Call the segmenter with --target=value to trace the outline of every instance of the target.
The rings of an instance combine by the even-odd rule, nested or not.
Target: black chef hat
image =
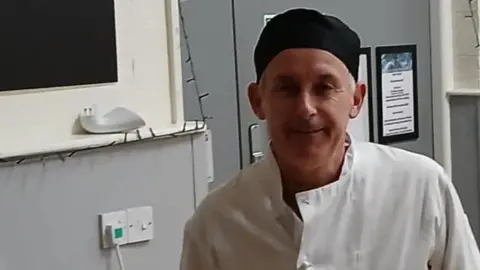
[[[325,50],[331,53],[341,60],[346,66],[356,82],[358,78],[358,69],[361,44],[358,34],[336,17],[326,15],[311,9],[298,8],[286,11],[273,17],[265,26],[260,36],[254,51],[254,60],[258,82],[270,61],[278,54],[284,50],[295,48],[309,48]]]

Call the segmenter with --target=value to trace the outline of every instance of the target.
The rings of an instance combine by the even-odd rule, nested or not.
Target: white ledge
[[[117,145],[148,140],[170,138],[178,136],[204,132],[207,128],[205,122],[201,121],[188,121],[182,125],[169,128],[156,129],[154,128],[143,128],[133,132],[128,133],[104,134],[96,134],[76,135],[72,140],[60,142],[40,148],[36,148],[14,149],[16,151],[0,152],[0,161],[7,162],[33,158],[38,157],[42,158],[57,155],[62,158],[61,154],[65,154],[72,153],[84,150],[90,150]]]
[[[450,96],[480,96],[480,89],[472,88],[471,89],[467,88],[463,88],[459,89],[455,89],[447,91],[447,95]]]

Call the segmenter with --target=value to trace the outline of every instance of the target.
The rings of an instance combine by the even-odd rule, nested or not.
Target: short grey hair
[[[352,92],[355,92],[356,88],[356,82],[353,76],[354,75],[349,74],[349,87]]]

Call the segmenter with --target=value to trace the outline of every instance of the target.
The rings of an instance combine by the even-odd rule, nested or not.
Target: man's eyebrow
[[[274,77],[273,82],[275,84],[284,84],[286,83],[290,84],[294,84],[298,82],[294,77],[290,75],[280,74]],[[316,77],[317,82],[318,81],[325,81],[330,82],[332,83],[337,81],[338,80],[333,74],[329,73],[319,73]]]
[[[275,77],[273,81],[276,83],[295,83],[296,81],[292,76],[284,75],[280,74]]]
[[[330,81],[335,80],[335,76],[331,74],[327,73],[323,73],[325,74],[319,74],[317,77],[318,79],[323,80],[328,80]]]

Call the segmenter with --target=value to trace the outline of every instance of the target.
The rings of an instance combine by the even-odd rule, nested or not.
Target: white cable
[[[117,259],[119,264],[119,270],[125,270],[124,264],[123,261],[123,257],[121,253],[119,241],[115,239],[115,233],[113,227],[109,225],[109,226],[106,227],[106,233],[111,243],[114,247],[116,252]]]
[[[125,270],[124,264],[123,262],[123,258],[121,253],[120,246],[119,244],[115,244],[115,248],[118,261],[120,269],[121,270]]]

